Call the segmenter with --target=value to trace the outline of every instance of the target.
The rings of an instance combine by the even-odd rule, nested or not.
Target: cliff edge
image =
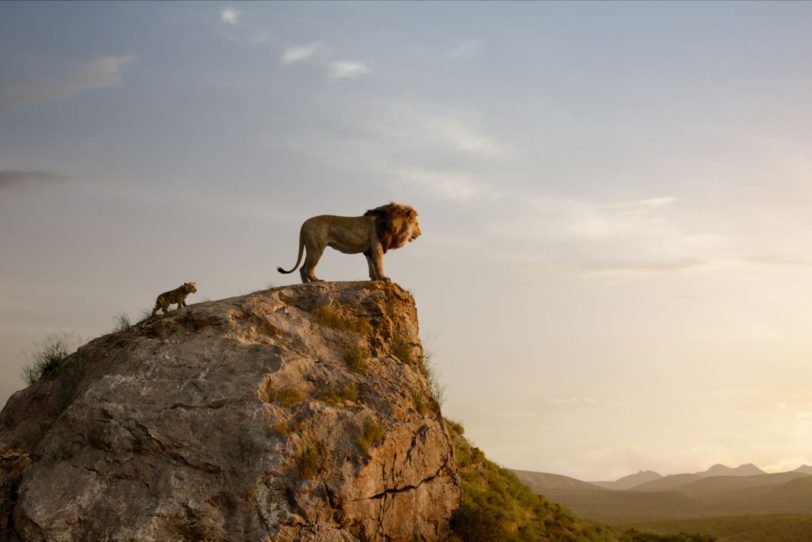
[[[199,303],[94,340],[80,348],[49,375],[11,397],[0,415],[0,540],[332,540],[436,540],[448,537],[450,516],[460,503],[461,487],[449,436],[425,375],[414,299],[397,285],[378,282],[350,282],[287,286],[218,301]]]

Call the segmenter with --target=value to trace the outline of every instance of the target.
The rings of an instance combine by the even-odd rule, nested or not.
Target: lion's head
[[[417,217],[417,211],[412,207],[392,202],[392,203],[367,211],[364,216],[375,216],[377,221],[377,231],[385,252],[389,249],[397,249],[416,239],[422,234]]]
[[[184,283],[182,287],[184,291],[188,294],[189,293],[193,293],[197,292],[196,286],[196,282],[187,282],[189,283]]]

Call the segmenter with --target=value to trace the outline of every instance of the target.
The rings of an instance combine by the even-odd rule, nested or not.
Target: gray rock
[[[325,541],[442,539],[447,536],[451,512],[460,504],[461,488],[446,427],[423,373],[416,310],[412,296],[396,285],[377,282],[309,284],[278,288],[218,301],[199,303],[140,323],[125,331],[103,336],[83,346],[53,374],[11,396],[0,417],[0,540],[188,540]]]

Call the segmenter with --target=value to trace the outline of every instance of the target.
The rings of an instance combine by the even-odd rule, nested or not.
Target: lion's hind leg
[[[317,278],[314,273],[316,267],[324,250],[324,247],[316,248],[312,248],[308,247],[305,260],[300,270],[300,273],[303,283],[314,282],[323,282],[322,280]]]

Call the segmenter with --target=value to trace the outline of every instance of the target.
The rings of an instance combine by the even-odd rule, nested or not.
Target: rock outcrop
[[[460,504],[461,488],[448,433],[424,373],[416,310],[412,297],[398,286],[377,282],[311,284],[272,289],[229,299],[195,304],[94,340],[82,347],[50,375],[12,396],[0,416],[0,540],[245,540],[268,541],[439,540],[447,536],[450,514]]]

